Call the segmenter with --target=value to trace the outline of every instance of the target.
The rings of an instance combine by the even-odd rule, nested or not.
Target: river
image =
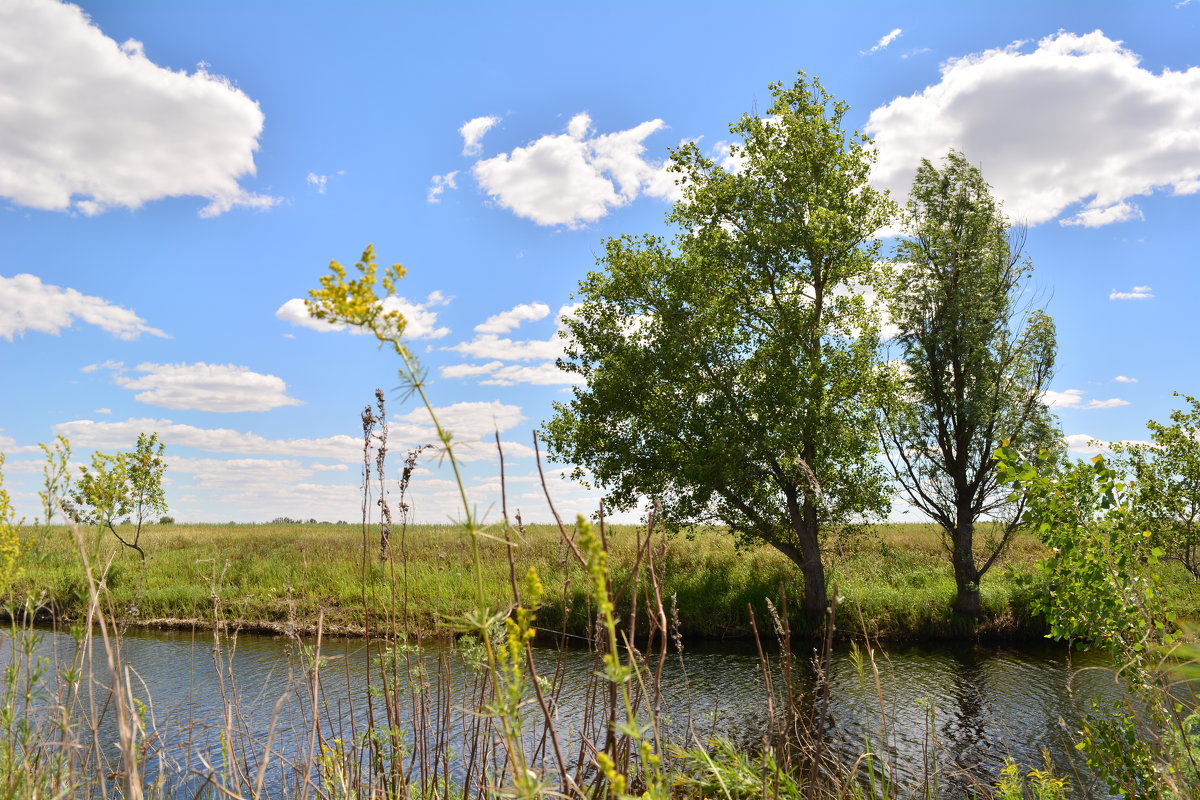
[[[930,779],[933,764],[944,798],[966,797],[974,780],[993,781],[1008,756],[1023,765],[1041,767],[1047,751],[1061,774],[1075,775],[1076,798],[1091,784],[1073,747],[1073,735],[1090,700],[1118,698],[1116,679],[1101,657],[1037,641],[1001,646],[952,643],[916,646],[895,645],[873,652],[878,681],[865,650],[839,646],[829,659],[827,745],[850,762],[869,746],[898,780],[913,788]],[[163,772],[169,783],[194,790],[199,776],[222,768],[222,740],[252,749],[270,739],[274,750],[285,758],[302,753],[313,735],[312,685],[300,645],[285,638],[247,634],[214,638],[210,632],[128,630],[120,640],[124,663],[130,667],[134,694],[145,704],[144,719],[156,757],[147,762],[150,773]],[[686,646],[681,658],[673,651],[662,668],[661,699],[665,734],[683,746],[721,736],[745,745],[760,742],[769,729],[764,671],[753,647],[699,643]],[[383,716],[380,693],[367,691],[369,657],[361,639],[326,639],[321,645],[318,733],[323,741],[348,738],[364,727],[367,715]],[[425,688],[419,698],[406,691],[402,713],[410,746],[444,720],[450,729],[445,738],[455,746],[475,718],[462,709],[469,703],[474,673],[448,644],[434,642],[407,656],[413,665],[423,662]],[[543,676],[560,675],[551,702],[563,748],[574,759],[581,735],[600,738],[584,711],[595,699],[596,658],[586,648],[537,647],[536,660]],[[75,640],[65,632],[41,631],[37,651],[59,675],[75,653]],[[815,671],[807,659],[797,657],[795,687],[813,701]],[[287,794],[288,779],[280,760],[263,779],[272,796]],[[777,647],[773,649],[766,674],[780,703],[782,681]],[[8,664],[15,653],[8,633],[0,634],[0,663]],[[101,740],[117,740],[110,714],[101,722]],[[95,650],[96,671],[104,673],[102,650]],[[541,717],[532,703],[527,713]]]

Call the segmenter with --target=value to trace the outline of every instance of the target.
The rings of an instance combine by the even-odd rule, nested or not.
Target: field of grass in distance
[[[407,606],[409,633],[426,635],[441,632],[440,621],[469,609],[473,602],[469,558],[458,528],[423,524],[409,528],[402,544],[397,531],[391,562],[379,562],[377,532],[369,531],[365,566],[361,526],[345,524],[179,524],[150,526],[141,538],[149,557],[146,565],[109,535],[103,539],[102,562],[110,564],[105,578],[115,618],[130,623],[212,625],[215,619],[257,630],[314,630],[322,612],[327,631],[352,633],[364,627],[364,586],[368,608],[379,614],[392,602],[399,617]],[[848,541],[830,540],[827,565],[829,582],[841,598],[838,629],[847,632],[865,630],[883,638],[933,638],[966,635],[1038,635],[1043,629],[1028,609],[1037,586],[1033,567],[1042,554],[1041,545],[1031,536],[1017,536],[1007,554],[982,581],[988,619],[978,627],[954,618],[949,609],[954,593],[953,575],[937,529],[931,525],[887,523]],[[764,545],[737,549],[729,535],[718,529],[701,529],[688,536],[655,537],[656,560],[666,600],[675,595],[681,632],[690,637],[736,637],[750,635],[748,604],[754,605],[762,628],[766,621],[766,598],[778,602],[782,585],[795,609],[801,573],[778,552]],[[556,527],[531,525],[514,552],[518,576],[534,565],[546,585],[547,605],[538,613],[541,627],[551,630],[585,631],[591,614],[577,565],[564,573],[565,547]],[[87,605],[86,585],[68,528],[56,527],[44,540],[27,542],[25,570],[14,594],[40,597],[59,619],[80,618]],[[497,609],[510,602],[509,565],[502,541],[483,541],[485,591]],[[609,552],[618,585],[636,561],[635,527],[609,526]],[[1169,592],[1175,603],[1184,604],[1195,592]],[[1194,609],[1180,607],[1181,615],[1192,616]]]

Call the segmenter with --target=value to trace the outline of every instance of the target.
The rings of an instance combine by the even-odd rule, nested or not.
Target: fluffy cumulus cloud
[[[612,208],[626,205],[643,192],[655,196],[670,197],[675,189],[674,182],[665,175],[663,163],[645,160],[643,140],[665,126],[662,120],[652,120],[623,131],[605,134],[593,134],[591,118],[584,112],[570,119],[566,133],[546,135],[525,146],[475,163],[472,172],[480,186],[500,205],[540,225],[577,227],[604,217]]]
[[[493,116],[483,116],[468,120],[459,130],[464,142],[462,151],[462,155],[471,156],[478,155],[482,150],[482,140],[485,134],[500,121],[499,117]]]
[[[1139,379],[1122,375],[1116,375],[1113,380],[1117,382],[1124,383],[1137,383]]]
[[[167,334],[149,325],[133,311],[113,304],[102,298],[83,294],[74,289],[45,284],[36,276],[29,274],[19,274],[9,278],[0,275],[0,336],[9,340],[30,330],[57,335],[65,328],[71,327],[76,320],[93,325],[122,340],[133,340],[144,334],[166,338]],[[4,161],[0,156],[0,171]]]
[[[418,303],[402,297],[387,297],[383,302],[383,309],[399,311],[407,322],[404,334],[407,339],[436,339],[444,337],[450,333],[450,328],[437,325],[438,312],[434,308],[447,305],[451,299],[436,291],[429,294],[424,301]],[[343,324],[333,324],[317,319],[310,315],[302,299],[293,297],[278,308],[275,315],[280,320],[321,332],[348,331],[354,334],[366,334],[364,330]]]
[[[1152,299],[1154,296],[1151,286],[1134,286],[1130,291],[1124,291],[1112,290],[1109,295],[1109,300],[1133,300]]]
[[[578,307],[574,305],[562,306],[555,318],[555,329],[547,339],[516,339],[500,335],[512,332],[524,322],[541,320],[549,315],[549,307],[542,303],[521,304],[491,317],[475,327],[476,337],[443,349],[486,362],[479,364],[462,363],[444,366],[439,370],[442,376],[448,378],[476,378],[481,384],[510,386],[516,384],[553,385],[567,385],[578,382],[578,376],[563,372],[556,367],[555,360],[563,356],[565,341],[562,336],[565,320]],[[533,364],[511,362],[538,362]]]
[[[1099,409],[1112,408],[1130,405],[1129,401],[1118,398],[1084,400],[1085,391],[1077,389],[1069,389],[1062,391],[1047,390],[1043,393],[1042,400],[1049,408],[1092,409]]]
[[[138,392],[134,398],[141,402],[166,408],[226,412],[265,411],[282,406],[299,405],[300,401],[287,395],[286,383],[277,376],[255,372],[244,366],[198,363],[164,364],[144,363],[137,366],[134,371],[141,374],[133,376],[119,372],[113,379],[118,386]]]
[[[49,0],[6,0],[0,4],[0,85],[5,86],[5,102],[0,103],[0,195],[27,207],[94,214],[111,207],[137,208],[145,202],[172,196],[199,196],[209,201],[201,216],[213,216],[237,206],[270,207],[277,199],[247,192],[238,181],[255,173],[254,156],[265,118],[257,103],[221,77],[201,69],[176,72],[154,64],[134,39],[118,44],[97,28],[77,6]]]
[[[188,447],[210,452],[257,456],[270,455],[309,458],[329,458],[347,462],[359,462],[362,457],[361,437],[341,434],[320,438],[269,439],[258,434],[225,428],[204,428],[174,422],[168,419],[132,418],[117,422],[102,422],[90,420],[75,420],[53,425],[53,433],[65,435],[76,448],[131,449],[142,432],[156,432],[168,448]]]
[[[874,181],[904,198],[921,158],[937,160],[951,148],[962,151],[972,162],[981,164],[1011,217],[1034,225],[1066,215],[1061,224],[1099,226],[1142,216],[1131,198],[1164,189],[1183,195],[1200,190],[1200,68],[1155,73],[1141,66],[1139,56],[1098,31],[1082,35],[1061,32],[1043,39],[1031,48],[1022,43],[950,60],[941,67],[941,81],[916,94],[898,98],[873,111],[866,126],[879,148]]]

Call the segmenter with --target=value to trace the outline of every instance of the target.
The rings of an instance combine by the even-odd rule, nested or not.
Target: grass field
[[[363,627],[365,613],[380,613],[390,604],[411,633],[437,633],[444,618],[464,612],[474,604],[468,546],[457,528],[419,525],[395,536],[392,560],[379,562],[375,531],[368,532],[365,564],[363,533],[359,525],[321,524],[180,524],[149,527],[141,537],[149,557],[144,567],[135,553],[106,536],[101,550],[115,618],[137,624],[195,620],[210,626],[216,618],[262,630],[313,629],[322,613],[327,630],[354,631]],[[981,626],[970,626],[948,612],[955,586],[938,531],[932,525],[882,525],[856,539],[829,541],[827,565],[830,587],[840,595],[839,629],[846,632],[863,629],[885,638],[931,638],[964,635],[1020,635],[1041,633],[1041,626],[1028,612],[1033,568],[1042,551],[1033,537],[1019,537],[982,583],[989,619]],[[737,548],[725,532],[706,528],[689,536],[655,537],[655,561],[666,597],[675,596],[680,630],[687,636],[736,637],[750,634],[748,604],[765,620],[767,597],[779,603],[781,587],[794,610],[800,585],[798,569],[770,547]],[[538,615],[543,628],[581,633],[591,616],[578,567],[571,562],[556,527],[532,526],[513,552],[518,576],[534,565],[546,585],[548,602]],[[78,618],[86,607],[87,591],[69,530],[60,526],[38,541],[27,541],[23,572],[14,594],[38,597],[60,618]],[[510,602],[509,567],[503,542],[483,541],[485,593],[496,609]],[[623,581],[637,559],[635,528],[615,525],[609,529],[609,549],[616,581]]]

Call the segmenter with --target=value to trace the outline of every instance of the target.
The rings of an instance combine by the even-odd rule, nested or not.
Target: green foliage
[[[955,566],[958,610],[977,617],[981,612],[979,584],[1015,528],[1020,513],[997,482],[991,454],[997,440],[1008,439],[1028,453],[1050,446],[1058,435],[1041,397],[1051,378],[1055,352],[1055,327],[1048,315],[1020,307],[1032,265],[1022,257],[1022,236],[1011,228],[978,168],[952,150],[940,170],[925,159],[917,170],[907,209],[908,236],[897,245],[895,271],[886,296],[904,356],[898,375],[903,401],[881,405],[881,422],[893,470],[909,500],[941,525]],[[990,543],[980,562],[975,555],[974,528],[983,515],[1008,521],[1001,536]]]
[[[1044,452],[1026,461],[1006,442],[996,452],[1000,480],[1026,501],[1025,520],[1051,551],[1040,566],[1049,592],[1037,603],[1055,637],[1105,645],[1123,665],[1120,671],[1132,696],[1103,710],[1094,703],[1077,745],[1113,792],[1129,798],[1182,799],[1195,784],[1200,751],[1195,708],[1189,709],[1174,694],[1163,671],[1182,635],[1173,626],[1174,614],[1164,609],[1157,566],[1164,553],[1144,526],[1139,486],[1098,455],[1089,462],[1062,463],[1055,455]]]
[[[1017,763],[1011,759],[1005,759],[1005,765],[996,784],[995,800],[1065,800],[1070,793],[1069,784],[1065,778],[1055,776],[1050,763],[1049,753],[1046,752],[1046,766],[1045,770],[1031,769],[1023,776]]]
[[[381,345],[389,344],[398,355],[407,356],[408,352],[401,339],[408,322],[398,310],[386,307],[382,300],[395,294],[395,284],[407,274],[401,264],[393,264],[377,277],[377,266],[373,246],[368,244],[355,267],[359,274],[358,278],[347,281],[345,268],[334,259],[329,263],[329,273],[319,277],[320,288],[309,292],[310,297],[304,300],[307,309],[314,318],[336,325],[349,325],[371,332]]]
[[[3,469],[5,454],[0,452],[0,593],[7,592],[12,583],[20,577],[19,561],[21,553],[20,539],[15,528],[21,522],[16,520],[10,496],[3,484]]]
[[[165,446],[157,440],[157,434],[141,433],[133,451],[108,454],[98,451],[93,453],[90,466],[80,467],[80,476],[71,488],[69,511],[76,522],[96,527],[97,534],[93,549],[98,548],[101,535],[106,528],[124,545],[137,551],[144,562],[146,554],[139,544],[143,524],[168,510],[162,483],[166,463],[162,456]],[[116,528],[121,523],[132,523],[135,527],[132,537],[126,539]]]
[[[727,800],[754,800],[765,797],[799,800],[805,796],[804,786],[791,771],[779,764],[772,749],[768,747],[755,755],[749,754],[723,739],[713,739],[706,744],[673,753],[672,787],[678,796],[700,798],[723,798]]]
[[[1191,410],[1174,410],[1170,416],[1172,424],[1166,425],[1153,421],[1147,423],[1151,436],[1152,443],[1115,443],[1113,448],[1135,480],[1137,491],[1136,509],[1153,545],[1163,551],[1163,557],[1179,561],[1196,579],[1200,580],[1200,399],[1175,392],[1191,406]]]
[[[747,114],[729,128],[741,141],[730,150],[736,169],[708,160],[693,143],[671,154],[683,195],[667,218],[680,230],[670,244],[656,235],[607,239],[599,265],[580,285],[581,307],[567,322],[567,357],[558,365],[585,380],[544,429],[553,456],[579,466],[575,476],[606,488],[611,506],[629,509],[646,495],[660,500],[667,525],[721,523],[742,537],[772,544],[805,570],[805,607],[820,613],[826,601],[818,534],[830,526],[851,523],[888,507],[885,476],[875,459],[872,408],[883,388],[877,360],[878,326],[859,289],[876,281],[878,253],[871,235],[891,219],[894,205],[867,182],[873,157],[868,140],[841,128],[847,105],[835,101],[816,81],[799,77],[793,87],[774,84],[768,117]]]
[[[1025,502],[1024,520],[1050,551],[1039,567],[1048,592],[1035,603],[1038,611],[1047,619],[1052,637],[1102,644],[1121,658],[1141,653],[1149,642],[1174,639],[1160,605],[1157,573],[1148,568],[1157,564],[1163,550],[1153,546],[1132,502],[1134,485],[1099,455],[1088,461],[1063,463],[1056,454],[1045,451],[1028,460],[1007,442],[996,450],[998,479]]]

